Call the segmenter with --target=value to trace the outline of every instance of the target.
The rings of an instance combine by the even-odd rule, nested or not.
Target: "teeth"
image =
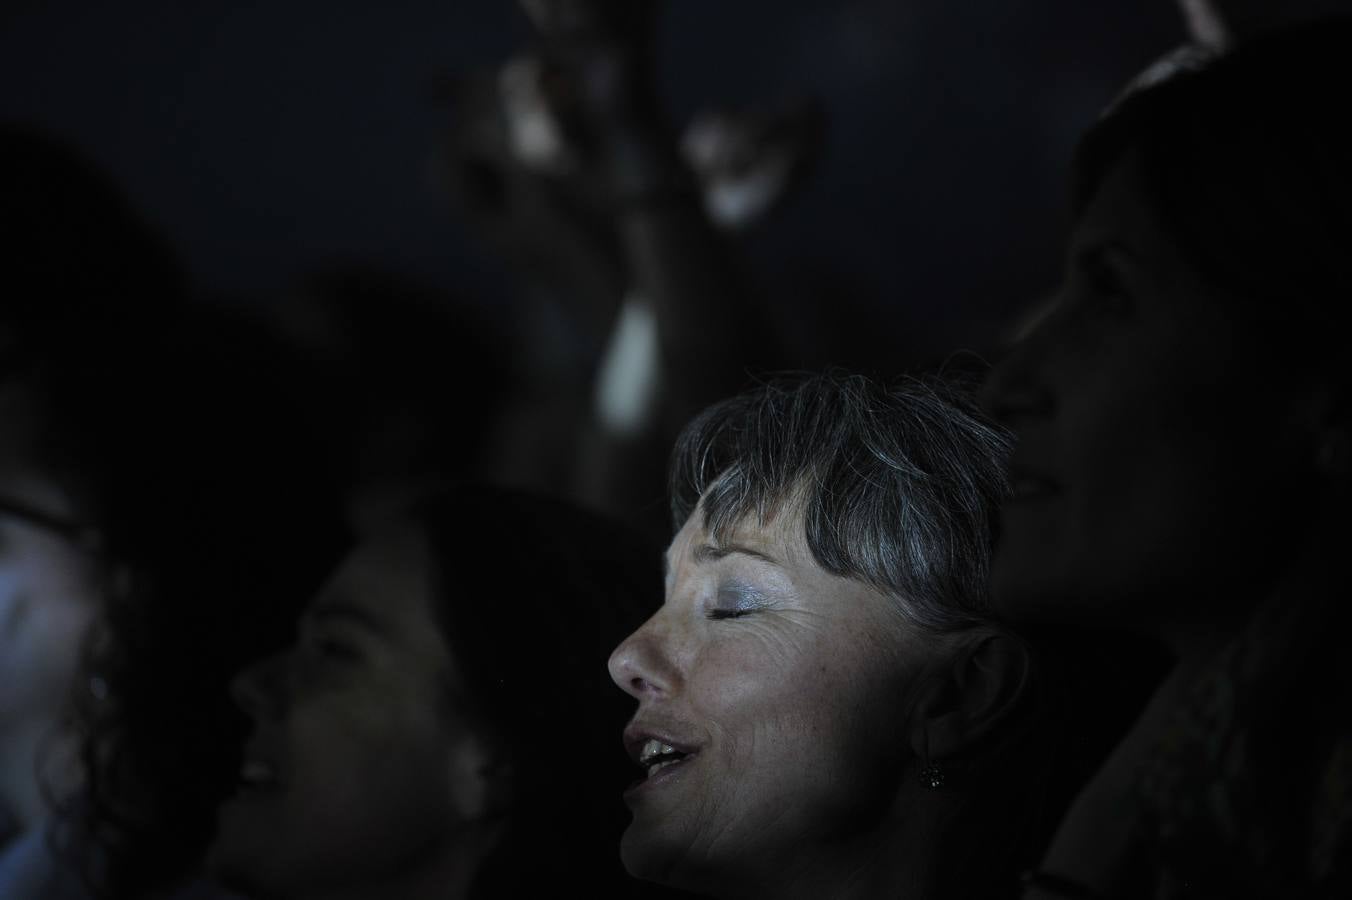
[[[659,771],[664,768],[678,763],[682,761],[681,759],[668,759],[654,764],[648,767],[646,777],[650,778]]]
[[[647,765],[653,758],[667,754],[672,754],[677,752],[674,748],[655,739],[649,739],[643,746],[640,752],[639,757],[640,764]]]

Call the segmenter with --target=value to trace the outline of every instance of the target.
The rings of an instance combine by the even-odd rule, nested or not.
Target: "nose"
[[[1047,417],[1055,410],[1055,396],[1047,379],[1046,361],[1052,322],[1056,315],[1049,309],[1039,314],[1038,320],[1023,330],[992,370],[982,392],[982,402],[989,413],[1006,426],[1015,427],[1023,420]]]
[[[648,620],[618,645],[609,658],[608,667],[611,678],[618,687],[640,701],[670,694],[677,689],[680,680],[678,667],[673,663],[669,645],[670,635],[660,622],[660,612]]]
[[[275,654],[248,665],[234,676],[230,684],[230,695],[235,704],[252,719],[257,720],[278,718],[285,709],[285,672],[286,658],[284,654]]]

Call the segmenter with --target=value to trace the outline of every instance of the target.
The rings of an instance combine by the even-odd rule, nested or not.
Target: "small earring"
[[[932,763],[928,763],[922,769],[919,774],[920,783],[925,787],[931,790],[936,790],[941,789],[945,786],[946,780],[946,774],[938,764]]]

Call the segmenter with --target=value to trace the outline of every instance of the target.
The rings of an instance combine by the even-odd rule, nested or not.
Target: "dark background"
[[[661,67],[672,114],[680,122],[702,105],[755,103],[805,93],[822,99],[830,119],[827,149],[809,187],[757,234],[748,249],[764,297],[782,307],[777,327],[805,365],[921,356],[990,343],[1011,311],[1052,285],[1064,219],[1065,169],[1076,135],[1131,74],[1184,38],[1182,21],[1173,3],[1096,0],[866,0],[797,2],[676,0],[664,12]],[[498,63],[528,38],[524,19],[507,0],[322,4],[316,0],[139,0],[11,0],[0,14],[0,117],[30,121],[72,141],[107,168],[179,250],[202,290],[240,303],[265,304],[291,290],[301,275],[328,265],[362,263],[397,272],[475,305],[509,303],[511,280],[459,220],[433,175],[436,155],[454,121],[433,90],[438,77]]]

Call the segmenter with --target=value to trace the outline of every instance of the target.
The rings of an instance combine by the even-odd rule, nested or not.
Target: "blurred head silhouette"
[[[1128,94],[1086,137],[1080,149],[1075,186],[1077,221],[1056,301],[994,375],[990,395],[994,408],[1018,432],[1014,500],[1005,508],[1005,536],[996,564],[997,603],[1016,618],[1108,623],[1179,634],[1241,620],[1315,532],[1328,526],[1344,500],[1348,462],[1347,325],[1352,283],[1344,252],[1352,232],[1352,181],[1345,163],[1352,149],[1340,112],[1352,34],[1344,21],[1264,38],[1219,60]]]
[[[616,736],[626,711],[604,675],[605,652],[640,618],[660,590],[656,552],[617,524],[556,501],[499,489],[463,487],[438,495],[360,541],[306,608],[293,646],[240,672],[233,693],[253,724],[235,792],[222,808],[209,866],[221,881],[255,896],[519,896],[532,886],[563,878],[609,897],[630,890],[616,853],[623,809],[614,800],[627,768]]]

